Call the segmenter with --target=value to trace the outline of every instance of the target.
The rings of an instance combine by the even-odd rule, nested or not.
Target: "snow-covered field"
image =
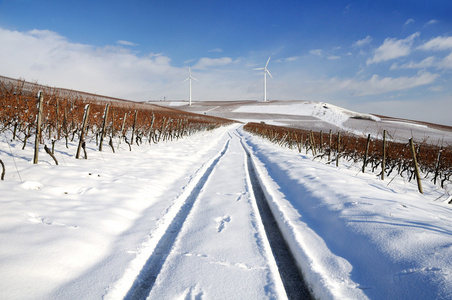
[[[75,142],[67,150],[62,142],[56,144],[56,157],[61,165],[55,166],[51,157],[41,151],[38,165],[32,165],[32,144],[21,150],[21,144],[2,135],[0,142],[0,156],[6,165],[6,180],[0,182],[0,243],[0,299],[145,299],[149,293],[149,299],[285,299],[286,294],[256,203],[248,167],[254,168],[270,207],[314,297],[323,299],[452,299],[452,206],[446,203],[450,198],[445,191],[424,181],[424,194],[418,194],[415,182],[405,182],[402,177],[382,182],[373,174],[359,172],[359,166],[342,164],[339,169],[292,150],[282,148],[242,131],[240,124],[208,131],[181,140],[153,145],[134,146],[130,153],[126,144],[121,144],[116,154],[96,151],[94,140],[88,143],[88,160],[75,160]]]
[[[185,102],[160,101],[153,104],[172,107],[181,110],[220,117],[237,120],[245,123],[250,122],[264,122],[268,124],[318,131],[328,132],[329,130],[350,132],[365,137],[370,133],[374,137],[382,138],[383,129],[387,131],[389,138],[394,141],[406,142],[411,138],[419,142],[425,142],[436,145],[452,145],[452,127],[439,127],[424,123],[390,118],[380,118],[371,114],[356,112],[323,102],[296,100],[275,100],[267,102],[247,101],[214,101],[194,102],[191,107]]]

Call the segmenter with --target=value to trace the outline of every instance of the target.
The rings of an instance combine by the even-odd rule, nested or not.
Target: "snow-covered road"
[[[277,227],[276,223],[261,218],[273,219],[270,212],[261,216],[257,201],[264,202],[262,193],[255,195],[254,191],[260,190],[259,181],[250,177],[249,155],[245,150],[239,135],[235,132],[228,132],[229,138],[220,152],[210,163],[191,191],[180,210],[166,230],[153,253],[147,261],[125,298],[130,299],[143,299],[149,294],[149,299],[173,299],[175,295],[191,298],[206,296],[213,299],[229,299],[237,297],[245,299],[286,299],[288,294],[291,298],[306,299],[310,296],[294,261],[281,236],[276,242],[274,237],[268,238],[266,232],[273,232],[272,236],[280,234],[277,228],[264,228],[264,224],[268,227]],[[274,256],[275,247],[285,249],[285,253],[281,250]],[[284,277],[285,273],[290,276],[289,281]],[[281,281],[280,270],[283,276]]]
[[[145,299],[149,294],[149,299],[282,299],[301,295],[286,284],[283,273],[288,269],[281,266],[269,228],[277,224],[294,259],[290,263],[301,270],[310,289],[319,299],[379,299],[398,298],[421,299],[432,298],[447,299],[452,297],[452,278],[451,207],[436,200],[445,191],[428,184],[424,188],[424,196],[418,193],[415,184],[396,177],[389,185],[370,174],[357,172],[353,165],[330,166],[292,150],[282,148],[246,133],[237,125],[200,133],[186,139],[152,146],[142,145],[130,151],[122,144],[116,154],[96,151],[94,143],[88,147],[90,160],[74,160],[75,143],[68,149],[57,143],[56,153],[62,164],[55,166],[51,158],[41,154],[40,165],[31,165],[32,149],[20,150],[20,142],[1,140],[0,152],[9,172],[5,181],[0,184],[0,277],[0,299]],[[266,199],[275,221],[262,212],[261,198]]]
[[[160,272],[150,295],[151,299],[171,298],[174,294],[193,297],[206,296],[213,299],[224,299],[239,296],[244,299],[284,298],[284,290],[259,216],[247,173],[246,156],[238,137],[233,134],[227,142],[219,157],[214,161],[195,189],[192,195],[193,208],[188,215]]]

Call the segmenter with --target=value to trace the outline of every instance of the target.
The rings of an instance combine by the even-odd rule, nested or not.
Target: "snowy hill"
[[[159,105],[172,107],[181,110],[231,119],[243,122],[264,122],[268,124],[326,132],[330,130],[335,131],[346,131],[362,136],[370,134],[374,137],[381,137],[383,130],[387,131],[392,140],[406,142],[410,138],[420,141],[424,141],[436,145],[452,145],[452,127],[387,117],[381,117],[370,114],[356,112],[323,102],[297,100],[291,101],[274,100],[266,102],[250,101],[214,101],[194,102],[191,107],[185,102],[176,101],[158,102],[151,102]]]
[[[380,121],[380,118],[371,115],[354,112],[331,104],[319,102],[306,101],[288,102],[276,102],[262,103],[258,103],[258,105],[248,106],[241,106],[233,112],[259,113],[263,113],[271,115],[276,114],[296,116],[311,116],[319,119],[324,122],[329,123],[338,127],[342,127],[344,122],[351,118],[357,118],[375,121]]]

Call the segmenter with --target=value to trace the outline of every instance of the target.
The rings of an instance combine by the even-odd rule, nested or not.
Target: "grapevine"
[[[321,132],[257,123],[249,123],[244,126],[244,130],[267,139],[276,144],[293,149],[297,149],[300,153],[304,150],[306,154],[310,151],[315,159],[324,160],[329,164],[343,159],[355,165],[363,164],[362,171],[369,170],[376,173],[380,176],[382,172],[387,176],[397,174],[411,181],[416,177],[413,165],[413,158],[410,148],[409,142],[403,143],[391,141],[386,141],[386,162],[382,170],[383,146],[383,141],[377,138],[369,139],[368,155],[365,160],[367,138],[354,135],[348,132],[340,132],[341,135]],[[418,141],[415,146],[417,159],[422,179],[428,179],[444,188],[451,183],[452,169],[452,147],[448,145],[434,145],[428,144],[423,141]],[[338,138],[340,135],[340,144]]]

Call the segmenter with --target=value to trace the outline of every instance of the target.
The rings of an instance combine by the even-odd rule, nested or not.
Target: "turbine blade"
[[[255,68],[252,70],[264,70],[266,68]]]
[[[269,70],[267,68],[266,71],[271,78],[273,79],[273,78]]]
[[[199,82],[199,80],[193,77],[190,78]]]
[[[271,57],[270,56],[265,66],[266,69],[268,65]]]

